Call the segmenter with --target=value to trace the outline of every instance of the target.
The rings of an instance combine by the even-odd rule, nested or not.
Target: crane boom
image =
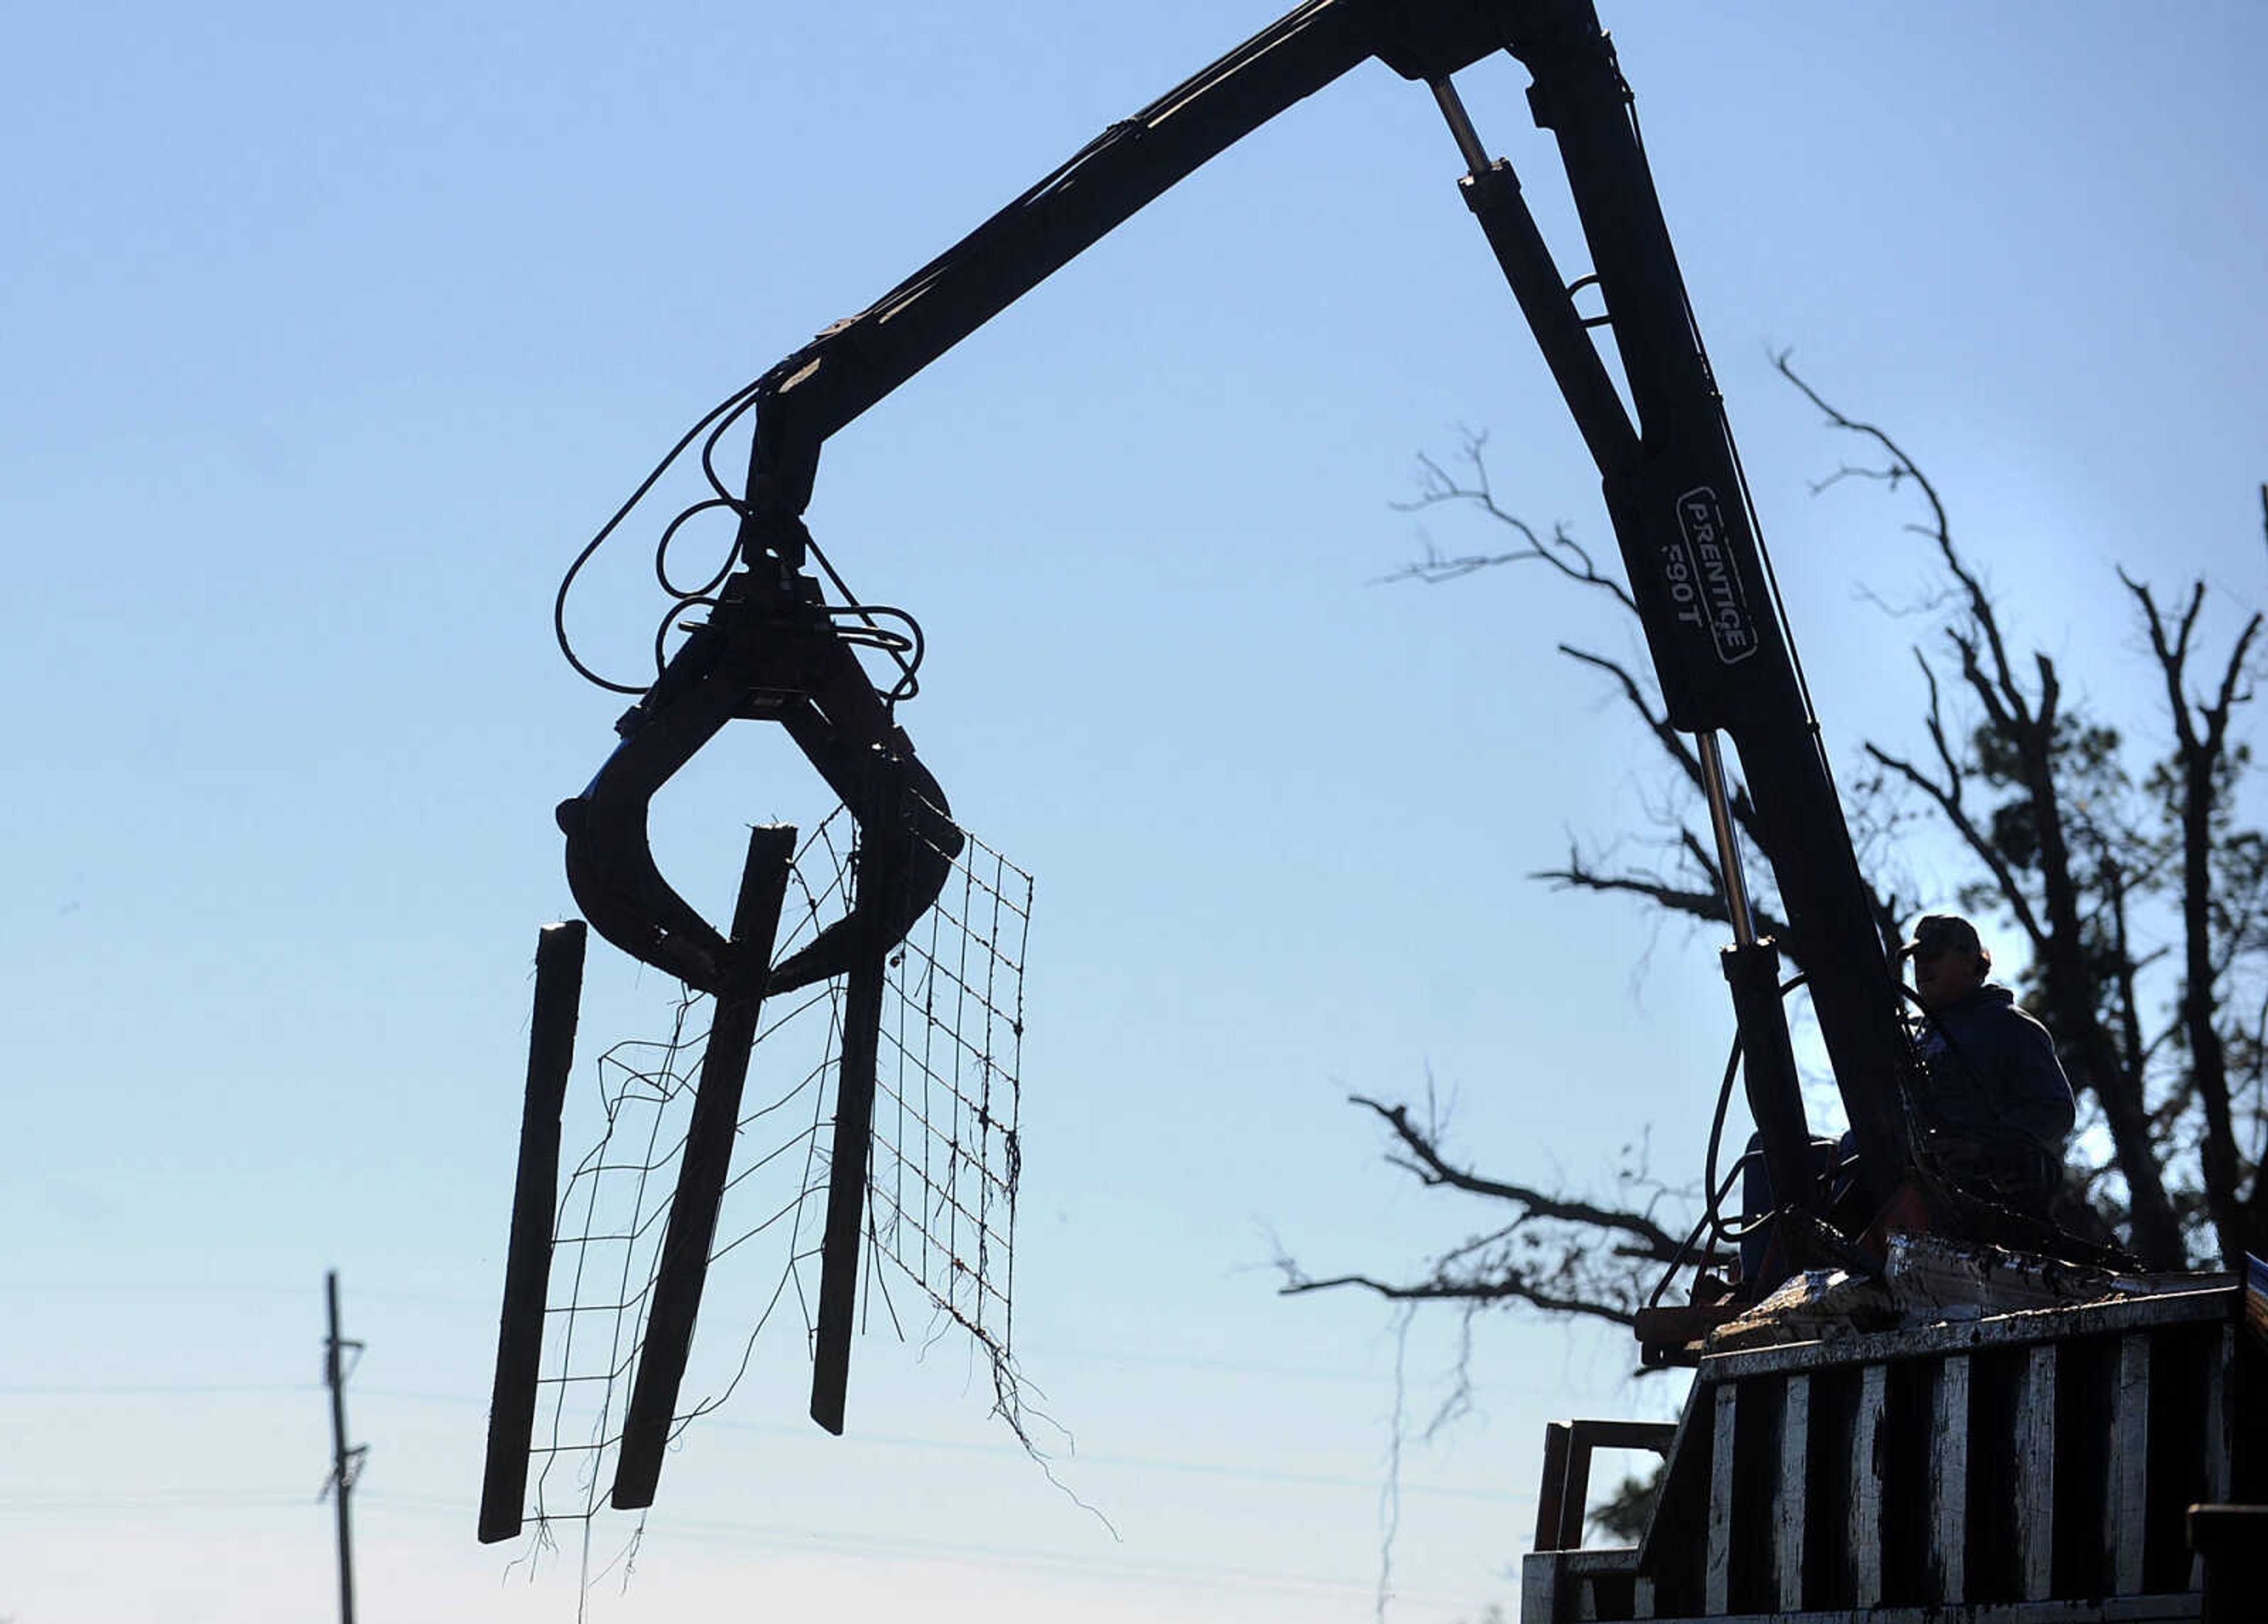
[[[1749,1093],[1784,1203],[1801,1208],[1809,1194],[1808,1133],[1779,1010],[1773,946],[1751,940],[1715,735],[1732,738],[1744,769],[1755,834],[1772,866],[1798,957],[1874,1191],[1887,1192],[1911,1166],[1897,1105],[1907,1054],[1895,979],[1770,581],[1720,397],[1689,302],[1615,51],[1589,0],[1309,0],[1132,116],[1114,124],[964,238],[864,310],[830,327],[766,372],[749,393],[755,428],[734,551],[740,572],[620,725],[624,743],[583,797],[562,808],[576,893],[601,932],[638,956],[682,974],[711,970],[724,939],[660,880],[644,838],[646,799],[733,716],[803,716],[799,738],[832,782],[850,782],[859,761],[894,761],[943,823],[942,801],[886,706],[854,702],[856,661],[828,658],[824,618],[804,569],[808,540],[802,523],[824,442],[1104,235],[1235,142],[1373,56],[1435,91],[1469,165],[1462,184],[1593,454],[1672,725],[1695,735],[1719,834],[1736,942],[1726,961],[1749,1050]],[[1535,121],[1555,137],[1605,310],[1581,317],[1505,160],[1488,158],[1450,84],[1450,75],[1501,49],[1528,67]],[[765,638],[799,642],[833,696],[815,711],[780,703],[777,672],[759,697],[740,644]],[[1618,391],[1593,332],[1605,332],[1624,383]]]

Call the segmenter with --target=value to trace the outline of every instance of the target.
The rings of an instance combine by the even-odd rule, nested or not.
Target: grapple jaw
[[[616,726],[622,741],[582,793],[558,806],[570,888],[589,924],[616,947],[703,991],[781,992],[841,974],[861,952],[878,952],[899,941],[938,898],[963,842],[936,780],[920,762],[810,579],[767,559],[734,575],[655,683]],[[739,963],[727,938],[662,877],[651,849],[647,817],[653,795],[730,721],[747,718],[778,721],[852,814],[863,857],[857,905],[777,966]]]

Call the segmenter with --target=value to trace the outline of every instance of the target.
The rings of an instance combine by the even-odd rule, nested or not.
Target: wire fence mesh
[[[1014,1224],[1020,1171],[1022,988],[1032,878],[983,843],[965,836],[939,899],[888,955],[878,1053],[874,1135],[867,1172],[860,1289],[862,1327],[913,1335],[897,1301],[909,1282],[933,1334],[965,1333],[990,1365],[996,1411],[1029,1448],[1012,1351]],[[677,999],[660,1036],[614,1043],[587,1069],[593,1085],[571,1097],[568,1144],[588,1143],[565,1178],[556,1213],[526,1512],[538,1549],[556,1543],[555,1524],[580,1522],[585,1583],[591,1583],[589,1526],[607,1505],[714,1007],[705,994]],[[757,1031],[703,1298],[701,1333],[670,1429],[672,1438],[733,1397],[762,1335],[784,1315],[813,1336],[833,1115],[843,1049],[843,996],[839,977],[766,1003]],[[840,810],[805,839],[794,861],[775,960],[788,956],[848,908],[858,865],[850,817]]]

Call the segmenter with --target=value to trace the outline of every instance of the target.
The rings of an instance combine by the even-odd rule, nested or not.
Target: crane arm
[[[1505,18],[1519,7],[1428,0],[1309,0],[1130,116],[1117,121],[967,236],[863,311],[836,324],[771,369],[759,384],[750,504],[767,512],[802,511],[820,445],[1105,235],[1226,149],[1375,55],[1410,75],[1445,75],[1506,46]]]
[[[1410,72],[1451,70],[1502,46],[1491,6],[1439,0],[1309,0],[1132,116],[1116,123],[963,239],[865,310],[833,326],[768,371],[747,393],[755,427],[734,553],[740,568],[649,688],[616,724],[622,741],[585,791],[560,806],[571,887],[591,923],[623,951],[710,991],[754,973],[731,963],[727,939],[662,878],[648,844],[646,811],[652,796],[732,718],[779,719],[832,785],[864,784],[864,797],[845,796],[855,814],[885,805],[914,807],[927,824],[912,831],[917,859],[898,879],[899,893],[871,917],[850,920],[770,979],[838,968],[851,944],[912,922],[932,900],[960,842],[939,791],[884,702],[854,703],[859,666],[804,570],[809,542],[802,521],[823,442],[1189,173],[1374,54]],[[828,694],[824,702],[795,704],[797,684]]]
[[[1699,735],[1705,769],[1715,761],[1714,731],[1725,731],[1739,749],[1760,842],[1771,864],[1871,1190],[1879,1199],[1911,1171],[1899,1104],[1910,1054],[1900,1018],[1900,995],[1762,553],[1734,445],[1645,154],[1629,87],[1590,0],[1527,0],[1510,48],[1535,78],[1528,97],[1537,123],[1554,136],[1581,224],[1636,421],[1636,443],[1589,426],[1609,416],[1580,372],[1559,360],[1565,320],[1547,298],[1521,298],[1602,470],[1604,495],[1673,726]],[[1808,1186],[1808,1133],[1793,1062],[1781,1059],[1773,1079],[1756,1072],[1759,1041],[1785,1042],[1751,1031],[1744,1011],[1743,1037],[1751,1055],[1750,1098],[1779,1191],[1789,1197]],[[1505,244],[1523,223],[1535,255],[1543,252],[1505,165],[1469,174],[1466,192],[1519,293],[1521,249]],[[1746,910],[1718,783],[1712,787],[1738,944],[1727,961],[1740,1006],[1743,975],[1771,986],[1773,968],[1738,928]],[[1545,281],[1547,269],[1526,266],[1528,281]]]
[[[823,442],[1123,221],[1226,148],[1372,56],[1433,87],[1469,164],[1463,187],[1594,456],[1672,724],[1699,735],[1719,828],[1727,831],[1714,735],[1733,737],[1853,1128],[1879,1180],[1893,1180],[1907,1161],[1896,1110],[1904,1047],[1896,987],[1756,539],[1737,458],[1637,129],[1630,92],[1590,0],[1309,0],[1132,116],[1119,121],[881,298],[780,361],[749,392],[755,429],[735,547],[740,573],[619,726],[624,743],[583,797],[562,808],[576,893],[602,933],[639,957],[711,985],[725,939],[661,880],[644,842],[644,803],[725,721],[739,715],[800,719],[791,731],[832,783],[895,777],[863,804],[901,805],[906,788],[935,812],[932,862],[887,913],[908,922],[925,907],[959,838],[887,704],[850,702],[863,680],[806,576],[806,509]],[[1508,164],[1486,158],[1449,85],[1451,74],[1502,48],[1529,68],[1534,116],[1557,140],[1606,311],[1584,319],[1527,210]],[[1808,1139],[1783,1034],[1778,1067],[1751,1068],[1750,1096],[1784,1190],[1795,1188]],[[833,695],[797,709],[777,690],[800,679]],[[1737,926],[1747,907],[1726,832],[1727,893]],[[1605,327],[1624,380],[1619,392],[1588,329]],[[801,650],[768,661],[747,650],[766,638]]]

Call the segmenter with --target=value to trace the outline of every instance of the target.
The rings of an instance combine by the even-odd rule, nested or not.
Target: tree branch
[[[1647,1244],[1649,1254],[1666,1263],[1677,1254],[1681,1240],[1643,1215],[1549,1194],[1534,1188],[1484,1177],[1451,1165],[1441,1156],[1432,1137],[1410,1122],[1407,1106],[1388,1106],[1366,1096],[1350,1096],[1350,1102],[1366,1106],[1387,1122],[1419,1165],[1413,1170],[1426,1186],[1447,1187],[1520,1204],[1528,1215],[1627,1232]]]
[[[1491,1282],[1431,1281],[1401,1285],[1357,1273],[1313,1279],[1298,1273],[1289,1260],[1278,1259],[1279,1265],[1287,1268],[1287,1279],[1278,1289],[1279,1296],[1292,1296],[1349,1287],[1366,1289],[1382,1297],[1397,1301],[1522,1301],[1549,1312],[1596,1318],[1627,1328],[1636,1325],[1636,1311],[1580,1297],[1557,1295],[1522,1279],[1505,1278]]]
[[[1527,521],[1499,505],[1491,488],[1484,456],[1486,435],[1465,430],[1459,459],[1471,469],[1471,483],[1462,482],[1429,455],[1419,452],[1420,495],[1413,501],[1391,504],[1396,511],[1417,512],[1447,503],[1464,503],[1519,534],[1523,545],[1505,553],[1442,557],[1429,546],[1425,557],[1378,579],[1382,584],[1414,579],[1429,584],[1439,584],[1492,567],[1532,561],[1543,562],[1573,583],[1606,592],[1634,616],[1637,607],[1628,590],[1617,577],[1602,571],[1590,552],[1558,525],[1546,538]]]

